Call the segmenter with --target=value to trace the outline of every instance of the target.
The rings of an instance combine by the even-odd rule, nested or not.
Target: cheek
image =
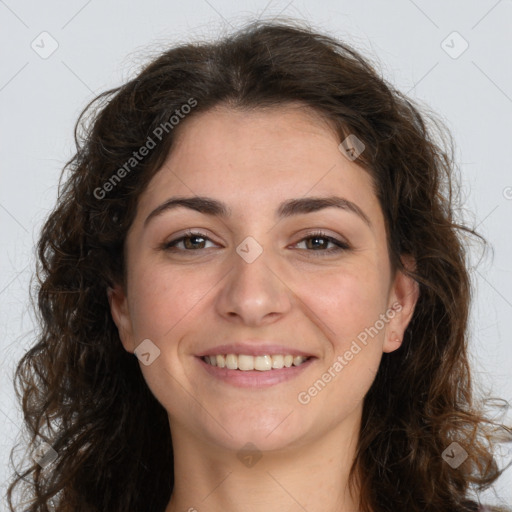
[[[342,268],[308,282],[304,280],[302,298],[307,304],[323,322],[327,333],[337,348],[343,348],[349,340],[357,337],[359,333],[374,325],[386,308],[388,284],[386,271],[375,265],[354,265]],[[310,286],[312,281],[315,286]]]
[[[326,339],[324,357],[314,376],[304,389],[299,397],[299,403],[305,403],[324,418],[325,426],[333,426],[360,406],[374,379],[380,365],[385,328],[378,329],[374,328],[386,306],[385,288],[376,274],[354,272],[339,273],[327,280],[318,280],[314,295],[309,295],[308,306],[312,308],[320,320],[315,323],[322,326],[322,334]]]
[[[203,272],[199,270],[173,268],[153,264],[146,267],[141,266],[133,274],[129,292],[130,296],[132,325],[134,333],[138,337],[147,338],[162,339],[197,306],[209,291],[213,291],[215,284],[220,279],[215,279],[212,272]]]
[[[332,276],[330,280],[321,284],[313,300],[322,319],[330,329],[327,333],[332,349],[332,354],[328,354],[322,369],[324,374],[318,378],[330,381],[328,392],[324,395],[324,399],[336,404],[332,411],[333,421],[337,421],[339,414],[344,414],[361,404],[376,375],[382,356],[382,346],[387,323],[381,320],[386,313],[388,285],[388,270],[374,263],[351,268]]]

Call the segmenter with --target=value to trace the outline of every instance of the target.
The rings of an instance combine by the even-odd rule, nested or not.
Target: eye
[[[212,242],[207,236],[201,233],[197,232],[187,231],[184,235],[176,239],[169,242],[165,242],[162,246],[162,249],[172,251],[180,250],[184,250],[188,252],[204,249],[204,244],[208,241]],[[184,249],[176,249],[177,246],[183,242]]]
[[[324,254],[314,254],[314,256],[322,256],[326,253],[330,254],[339,252],[350,249],[350,246],[345,242],[329,236],[322,232],[314,232],[301,240],[297,245],[304,242],[306,243],[306,248],[307,252],[319,252]],[[328,250],[327,248],[328,244],[335,245]],[[313,242],[312,244],[308,244],[309,241]]]
[[[320,253],[313,256],[320,256],[339,252],[351,249],[347,243],[337,239],[319,231],[312,233],[300,241],[296,245],[306,242],[306,251],[310,253]],[[162,244],[161,249],[168,251],[195,252],[206,248],[205,245],[208,241],[213,243],[207,236],[199,232],[187,231],[185,234],[178,238]],[[328,249],[329,244],[335,246]],[[182,243],[182,247],[177,247]],[[312,244],[308,244],[311,240]]]

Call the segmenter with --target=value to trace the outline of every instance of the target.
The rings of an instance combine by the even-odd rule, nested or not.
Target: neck
[[[174,458],[175,483],[173,493],[165,512],[238,512],[242,510],[249,512],[287,511],[292,512],[347,512],[357,510],[359,497],[357,489],[350,493],[348,483],[349,471],[355,456],[360,423],[360,408],[334,430],[328,430],[313,440],[297,442],[280,450],[247,452],[242,453],[235,449],[230,450],[198,438],[179,425],[171,424]]]

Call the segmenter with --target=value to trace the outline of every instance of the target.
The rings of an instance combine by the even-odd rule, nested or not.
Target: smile
[[[276,370],[293,366],[299,366],[310,358],[302,356],[294,356],[289,354],[281,355],[262,355],[256,356],[241,354],[227,354],[225,355],[214,355],[201,357],[203,361],[210,365],[231,370],[252,371],[250,370],[265,371]]]

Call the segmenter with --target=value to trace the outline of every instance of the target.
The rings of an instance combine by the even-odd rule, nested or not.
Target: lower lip
[[[195,357],[205,370],[212,376],[227,383],[239,387],[250,388],[259,387],[257,388],[267,387],[293,379],[297,376],[313,363],[314,358],[312,357],[298,366],[285,367],[281,369],[274,369],[265,371],[251,370],[246,371],[238,370],[231,370],[225,367],[221,368],[217,366],[213,366],[207,363],[200,357]]]

